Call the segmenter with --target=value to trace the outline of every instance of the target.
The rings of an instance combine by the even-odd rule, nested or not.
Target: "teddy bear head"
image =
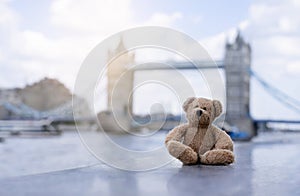
[[[216,100],[212,100],[204,98],[189,97],[183,104],[183,109],[186,113],[186,116],[190,125],[195,126],[197,126],[201,128],[205,128],[209,126],[214,120],[217,117],[222,113],[222,106],[220,101]]]

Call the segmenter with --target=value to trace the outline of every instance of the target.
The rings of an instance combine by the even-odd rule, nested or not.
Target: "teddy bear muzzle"
[[[202,114],[202,110],[197,110],[196,113],[196,114],[199,118]]]

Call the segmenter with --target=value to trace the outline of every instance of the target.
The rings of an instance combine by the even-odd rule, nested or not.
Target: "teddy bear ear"
[[[222,112],[222,106],[221,102],[217,100],[213,100],[213,104],[215,111],[215,117],[219,116]]]
[[[187,112],[187,111],[189,104],[193,102],[196,98],[194,97],[190,97],[183,103],[183,107],[182,105],[184,111]]]

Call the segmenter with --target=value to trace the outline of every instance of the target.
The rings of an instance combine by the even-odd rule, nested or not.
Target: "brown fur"
[[[198,163],[216,165],[226,165],[234,162],[233,143],[230,137],[223,131],[213,125],[212,124],[213,120],[222,113],[222,106],[220,102],[216,100],[211,100],[203,98],[195,98],[193,97],[186,100],[183,105],[183,109],[186,113],[188,123],[176,127],[167,134],[165,141],[166,147],[171,155],[183,162],[183,164],[194,164]],[[196,115],[199,110],[202,112],[201,116]]]

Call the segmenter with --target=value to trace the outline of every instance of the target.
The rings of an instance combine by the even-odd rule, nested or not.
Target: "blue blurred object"
[[[251,140],[251,136],[247,133],[242,131],[227,131],[227,134],[233,139],[231,140],[238,141],[247,141]]]

